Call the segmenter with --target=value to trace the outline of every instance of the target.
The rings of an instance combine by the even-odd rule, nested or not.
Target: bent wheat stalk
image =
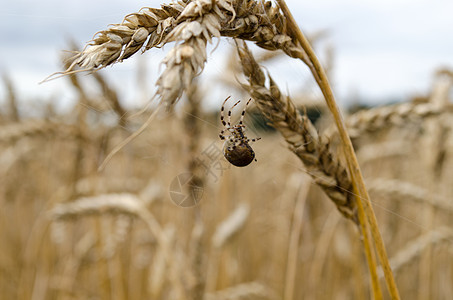
[[[305,52],[309,61],[308,66],[318,84],[325,98],[327,105],[333,116],[339,132],[352,180],[353,185],[357,195],[356,199],[357,203],[359,219],[364,237],[367,237],[368,221],[370,226],[372,236],[376,245],[376,249],[384,271],[386,281],[390,294],[393,299],[400,299],[399,293],[392,273],[383,241],[378,227],[377,222],[365,184],[351,140],[348,135],[345,124],[335,100],[328,78],[308,41],[298,26],[284,0],[277,0],[281,9],[288,20],[288,28]],[[382,294],[376,276],[376,270],[371,270],[375,265],[372,253],[367,253],[372,279],[374,294],[374,298],[382,298]]]

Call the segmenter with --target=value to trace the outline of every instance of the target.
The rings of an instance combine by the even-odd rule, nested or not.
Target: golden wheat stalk
[[[214,248],[220,249],[238,233],[245,225],[250,213],[250,206],[245,203],[240,203],[237,207],[223,222],[219,224],[216,230],[211,239],[211,243]]]
[[[386,281],[391,297],[395,299],[400,299],[399,292],[395,282],[393,274],[389,264],[387,255],[384,243],[378,227],[377,220],[368,194],[357,158],[350,138],[347,132],[344,121],[337,104],[326,74],[322,66],[307,39],[300,29],[284,0],[276,0],[288,21],[288,29],[292,34],[294,40],[298,42],[306,54],[308,62],[305,61],[322,92],[337,127],[355,192],[358,211],[358,216],[362,231],[365,251],[371,275],[374,299],[382,299],[382,292],[377,277],[375,256],[370,244],[368,233],[369,228],[375,244],[377,253],[383,267]]]

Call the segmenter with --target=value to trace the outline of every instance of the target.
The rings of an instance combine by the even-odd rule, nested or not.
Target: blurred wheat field
[[[109,150],[127,135],[119,126],[107,127],[99,124],[103,118],[89,122],[79,117],[84,114],[99,114],[90,107],[79,109],[75,123],[63,123],[65,116],[58,116],[53,120],[10,120],[4,116],[1,132],[3,173],[1,211],[1,299],[176,299],[199,298],[204,294],[207,299],[281,299],[291,283],[295,299],[364,299],[369,297],[365,263],[357,230],[353,223],[341,217],[335,207],[311,181],[302,164],[289,152],[277,133],[256,129],[262,140],[254,146],[259,161],[246,168],[227,167],[221,172],[207,173],[201,201],[198,206],[186,208],[175,205],[169,197],[169,186],[174,177],[188,170],[188,163],[212,145],[223,146],[217,139],[217,116],[191,116],[189,102],[180,112],[161,118],[116,156],[102,173],[97,171],[99,163]],[[396,275],[402,297],[415,299],[423,286],[429,299],[448,299],[452,292],[451,198],[451,113],[447,113],[401,122],[387,121],[384,127],[363,132],[354,140]],[[190,144],[187,121],[196,123],[200,131],[195,154],[188,151]],[[154,226],[143,218],[152,218]],[[415,104],[420,108],[429,102]],[[252,119],[246,123],[253,127]]]
[[[0,170],[3,179],[0,184],[0,299],[371,299],[371,286],[359,228],[354,221],[354,208],[336,202],[311,165],[301,162],[288,139],[266,125],[277,121],[263,117],[259,100],[248,109],[245,123],[248,138],[261,137],[253,146],[257,160],[243,169],[230,165],[223,156],[223,142],[218,139],[222,126],[218,116],[223,99],[218,99],[218,111],[204,110],[210,91],[190,73],[190,85],[169,90],[165,83],[177,60],[169,54],[165,62],[168,68],[158,80],[158,95],[172,106],[185,91],[175,110],[159,112],[142,133],[113,156],[101,171],[99,167],[113,150],[146,122],[156,107],[149,107],[141,113],[124,108],[119,89],[111,85],[101,71],[85,78],[69,72],[64,80],[70,80],[80,99],[69,113],[57,114],[49,107],[39,108],[40,118],[30,118],[20,114],[13,83],[5,76],[4,84],[7,88],[0,121]],[[450,299],[453,294],[453,203],[452,106],[451,102],[452,72],[444,69],[437,72],[429,95],[397,104],[353,112],[346,116],[346,123],[362,169],[402,299]],[[308,95],[300,95],[285,109],[299,111],[307,131],[318,132],[330,152],[320,157],[329,174],[337,178],[343,160],[338,139],[323,101],[307,101]],[[290,57],[299,57],[299,50],[286,43],[271,43],[239,31],[239,38],[250,39],[262,48],[279,47]],[[135,37],[113,59],[126,59],[145,44],[141,27],[129,35]],[[257,67],[248,73],[245,68],[254,64],[242,62],[248,85],[241,84],[251,95],[263,76]],[[98,65],[87,58],[82,50],[73,65],[66,63],[65,70],[87,63],[93,69],[113,62],[111,56]],[[267,73],[271,93],[281,95]],[[244,100],[250,97],[237,83],[227,83],[235,85]],[[182,60],[190,56],[185,48],[177,48]],[[241,103],[232,116],[236,120],[245,104]],[[188,204],[181,204],[175,196],[188,196]],[[167,15],[175,12],[176,8],[161,6]],[[142,23],[138,13],[126,21]],[[335,187],[351,195],[351,190],[344,191],[341,178]],[[195,48],[201,45],[190,36],[189,44]],[[179,181],[185,173],[192,176],[188,182]],[[383,271],[379,270],[380,280],[384,286]],[[201,69],[204,62],[191,62]],[[259,62],[265,64],[267,58],[263,55]],[[241,67],[231,62],[229,68]],[[97,90],[87,89],[87,82]],[[320,116],[310,121],[307,116]],[[201,44],[210,40],[203,36]],[[267,14],[274,9],[266,6]]]

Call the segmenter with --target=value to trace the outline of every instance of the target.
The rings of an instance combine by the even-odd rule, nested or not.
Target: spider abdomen
[[[233,147],[227,140],[224,146],[224,155],[227,160],[232,164],[238,167],[243,167],[248,165],[255,159],[255,154],[253,150],[249,144],[245,142],[243,142]]]

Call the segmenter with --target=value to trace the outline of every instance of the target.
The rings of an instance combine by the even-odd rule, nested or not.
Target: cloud
[[[453,2],[437,0],[401,1],[369,1],[347,0],[330,1],[324,0],[300,3],[296,0],[287,2],[305,33],[326,28],[330,32],[329,41],[336,50],[335,74],[336,92],[344,97],[353,86],[365,97],[388,97],[393,94],[406,96],[419,91],[427,91],[432,73],[436,67],[442,64],[453,66],[453,39],[449,39],[453,25],[453,19],[450,12],[453,11]],[[120,22],[125,15],[135,11],[144,6],[158,6],[160,2],[107,0],[85,1],[71,1],[43,0],[36,2],[23,0],[9,1],[3,4],[0,14],[0,34],[3,40],[0,49],[0,66],[21,79],[17,84],[28,86],[33,85],[47,75],[60,69],[59,62],[59,54],[62,49],[67,49],[66,41],[69,36],[82,45],[91,39],[95,32],[106,28],[108,24]],[[33,93],[50,93],[48,88],[37,88]],[[122,76],[118,73],[111,70],[113,76]],[[158,60],[153,60],[157,68]],[[297,73],[293,78],[298,77],[301,73]]]

